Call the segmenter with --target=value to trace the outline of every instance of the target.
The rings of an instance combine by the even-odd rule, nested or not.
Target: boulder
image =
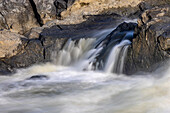
[[[137,38],[133,39],[131,47],[129,47],[128,53],[125,65],[125,70],[123,71],[127,74],[132,74],[139,71],[145,71],[150,72],[156,69],[159,65],[163,63],[170,58],[170,42],[169,44],[170,36],[170,6],[167,5],[166,7],[165,5],[161,7],[155,7],[151,9],[146,10],[140,17],[138,20],[138,27],[136,28],[135,35],[135,37]]]
[[[2,30],[4,31],[0,31],[0,74],[8,74],[12,72],[15,72],[15,69],[28,67],[34,64],[46,62],[51,61],[52,53],[55,52],[59,51],[67,40],[69,38],[61,38],[58,36],[53,37],[46,34],[47,35],[43,35],[36,33],[40,36],[38,37],[28,38],[22,35],[20,35],[16,33],[10,32],[12,31]],[[43,29],[38,29],[37,27],[38,31]]]
[[[32,6],[29,1],[30,0],[1,0],[0,3],[0,29],[7,29],[20,34],[24,34],[27,31],[33,27],[38,27],[39,25],[36,18],[35,17],[34,10],[33,12]]]
[[[0,58],[8,58],[17,54],[18,52],[18,46],[22,44],[22,43],[21,39],[24,38],[22,39],[27,38],[23,36],[16,33],[10,32],[12,31],[4,30],[2,31],[0,31]]]

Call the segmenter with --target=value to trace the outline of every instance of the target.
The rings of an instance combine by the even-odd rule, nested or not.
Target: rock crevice
[[[35,17],[36,18],[38,23],[39,23],[40,26],[44,25],[43,24],[41,17],[37,10],[37,7],[34,1],[33,0],[29,0],[30,3],[32,7]]]

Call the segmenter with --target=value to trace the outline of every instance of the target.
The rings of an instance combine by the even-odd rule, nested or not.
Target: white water
[[[123,75],[109,74],[100,72],[88,71],[77,71],[76,69],[67,67],[59,67],[55,65],[51,64],[40,65],[34,66],[24,70],[19,70],[19,72],[13,76],[9,77],[1,76],[0,79],[0,113],[169,113],[170,111],[170,72],[170,68],[165,71],[160,71],[156,74],[151,74],[140,76],[134,76],[128,77]],[[47,75],[51,78],[47,80],[24,80],[27,78],[35,74],[43,74]]]
[[[125,75],[121,74],[106,73],[101,71],[90,71],[94,68],[92,64],[102,49],[102,43],[96,49],[91,45],[95,45],[94,39],[86,40],[84,39],[77,43],[77,45],[75,41],[69,41],[59,55],[60,57],[54,55],[54,63],[49,63],[38,65],[36,65],[26,69],[18,70],[18,72],[12,76],[0,76],[0,113],[170,113],[170,65],[168,65],[166,69],[162,68],[152,73],[145,75],[134,75],[129,77]],[[105,69],[110,69],[106,72],[111,72],[114,67],[114,63],[120,65],[119,71],[122,72],[123,68],[124,58],[126,54],[128,46],[126,45],[131,42],[124,40],[119,44],[114,47],[108,59]],[[34,75],[45,75],[50,78],[46,80],[28,80],[26,79]],[[115,56],[116,50],[118,54],[123,54],[119,63],[115,63],[114,60],[119,58]],[[107,31],[102,33],[103,37],[101,35],[99,43],[103,38],[108,33]],[[55,58],[60,58],[56,60]]]
[[[110,73],[114,71],[121,73],[123,72],[124,59],[126,55],[128,46],[131,42],[128,40],[122,40],[124,41],[120,42],[120,44],[118,44],[115,46],[113,48],[110,53],[110,55],[109,55],[105,65],[104,70],[106,73]],[[119,65],[120,63],[120,67],[119,70],[116,70],[116,69]],[[119,60],[120,58],[120,62]],[[124,54],[121,54],[122,53]]]

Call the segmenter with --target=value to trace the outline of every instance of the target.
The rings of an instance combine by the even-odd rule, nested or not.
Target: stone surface
[[[0,58],[4,58],[4,57],[8,58],[17,54],[18,52],[18,47],[21,43],[22,45],[21,38],[27,38],[23,36],[16,33],[15,33],[5,30],[2,31],[0,31]]]
[[[52,53],[54,51],[59,51],[67,40],[68,38],[69,37],[64,38],[57,36],[53,36],[47,35],[49,34],[43,35],[39,34],[39,37],[30,38],[30,39],[18,34],[10,32],[11,31],[1,31],[0,40],[0,47],[3,46],[0,49],[1,56],[0,59],[0,74],[7,74],[15,71],[15,69],[22,68],[24,68],[32,65],[35,64],[51,61]]]
[[[38,39],[40,36],[41,31],[42,32],[44,28],[42,27],[35,27],[37,28],[32,28],[26,33],[25,34],[26,37],[30,39]]]
[[[48,23],[47,22],[61,17],[61,15],[60,15],[62,11],[67,10],[67,8],[73,4],[75,0],[34,0],[35,6],[36,4],[37,11],[41,18],[42,22],[42,24]]]
[[[62,12],[61,15],[64,19],[65,17],[65,21],[68,21],[69,24],[75,24],[80,23],[86,20],[84,17],[84,16],[89,15],[98,15],[102,13],[109,14],[111,14],[105,10],[111,9],[110,10],[110,11],[113,10],[111,13],[115,13],[115,12],[114,7],[115,9],[117,8],[128,7],[128,11],[130,8],[131,7],[135,7],[143,0],[127,0],[129,1],[125,0],[79,0],[75,1],[73,5],[67,10]],[[120,15],[117,13],[118,11],[116,13],[116,14]],[[119,12],[121,12],[120,9]],[[125,16],[123,15],[121,15],[121,16]],[[103,12],[104,11],[106,12]]]
[[[155,7],[151,9],[147,10],[143,13],[138,21],[138,26],[135,33],[136,37],[132,42],[132,45],[129,49],[129,50],[126,63],[125,66],[125,71],[127,74],[131,74],[140,71],[147,71],[151,72],[151,71],[155,70],[155,68],[159,67],[159,65],[165,61],[170,58],[170,50],[169,46],[170,34],[170,7],[168,6],[164,6],[162,7]]]
[[[36,18],[35,17],[34,12],[30,3],[29,0],[1,0],[0,3],[0,29],[7,29],[17,33],[23,34],[24,33],[33,27],[35,27],[39,26],[39,25]]]

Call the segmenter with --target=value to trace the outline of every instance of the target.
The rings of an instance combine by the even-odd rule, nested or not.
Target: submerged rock
[[[25,80],[48,80],[50,78],[48,76],[44,75],[34,75],[30,77]]]
[[[168,6],[165,6],[161,7],[156,7],[145,11],[138,20],[138,26],[135,32],[136,38],[132,40],[132,45],[129,49],[125,66],[125,73],[130,74],[132,74],[139,71],[147,71],[151,72],[151,71],[155,70],[155,68],[159,67],[159,65],[170,58],[170,40],[170,7]]]

